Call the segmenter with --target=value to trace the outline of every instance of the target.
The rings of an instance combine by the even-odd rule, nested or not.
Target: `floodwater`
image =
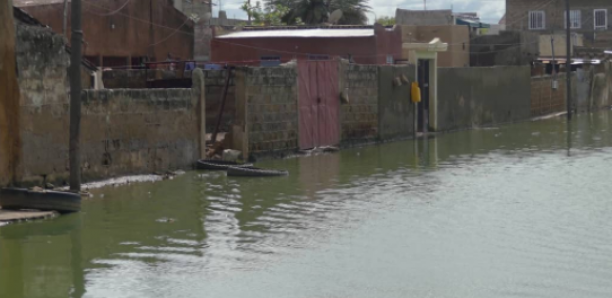
[[[233,179],[216,172],[190,172],[173,180],[97,189],[94,197],[84,202],[83,212],[44,222],[0,227],[0,297],[441,297],[612,297],[612,112],[579,115],[569,127],[563,118],[446,134],[427,141],[408,141],[348,150],[333,154],[264,162],[259,165],[289,169],[291,176],[282,178]]]

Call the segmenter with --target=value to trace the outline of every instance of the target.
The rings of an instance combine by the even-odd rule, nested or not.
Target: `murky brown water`
[[[220,173],[192,172],[170,181],[98,189],[94,198],[84,202],[84,212],[46,222],[0,227],[0,297],[395,297],[612,297],[612,112],[581,116],[572,123],[570,138],[564,118],[449,134],[427,141],[408,141],[345,151],[335,154],[266,162],[260,165],[290,169],[290,177],[269,179],[232,179]]]

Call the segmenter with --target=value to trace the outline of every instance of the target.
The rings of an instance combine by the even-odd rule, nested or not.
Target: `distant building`
[[[396,17],[395,15],[396,24],[404,25],[421,26],[454,25],[454,18],[452,10],[411,10],[401,9],[397,8],[396,11]]]
[[[123,67],[138,66],[147,61],[166,61],[169,53],[174,60],[185,60],[193,58],[194,31],[192,21],[182,13],[174,8],[172,3],[167,0],[135,1],[119,2],[112,0],[100,0],[96,1],[83,1],[83,25],[84,37],[83,54],[90,62],[99,67]],[[49,26],[57,33],[62,33],[63,21],[63,0],[14,0],[14,5],[21,8],[44,24]],[[68,19],[67,39],[70,40],[71,23]]]
[[[401,59],[402,53],[401,30],[399,26],[387,27],[377,24],[373,26],[331,26],[319,27],[299,26],[277,27],[246,27],[241,31],[237,31],[215,37],[212,41],[212,62],[230,62],[236,64],[267,64],[267,61],[277,61],[286,62],[293,59],[302,60],[325,60],[340,57],[362,64],[392,64]]]
[[[506,0],[506,6],[507,12],[505,21],[507,30],[520,31],[527,31],[539,34],[563,33],[565,29],[565,0],[540,1],[528,0]],[[608,0],[571,0],[570,21],[572,32],[583,35],[585,46],[609,46],[612,42],[612,32],[610,24],[610,20],[612,16],[612,1]]]
[[[414,42],[427,43],[437,37],[444,43],[448,43],[448,51],[438,53],[438,66],[443,67],[465,67],[470,65],[470,27],[467,25],[456,25],[456,19],[451,10],[412,10],[396,9],[396,24],[402,27],[402,43],[416,43]],[[402,52],[403,59],[408,59],[408,52]]]

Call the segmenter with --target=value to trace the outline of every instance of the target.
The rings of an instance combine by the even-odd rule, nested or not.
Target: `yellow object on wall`
[[[411,96],[412,102],[417,103],[421,102],[421,92],[417,82],[412,82],[411,89]]]

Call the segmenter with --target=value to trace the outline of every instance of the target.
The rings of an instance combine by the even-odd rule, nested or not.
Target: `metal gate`
[[[323,146],[330,146],[337,145],[340,139],[339,128],[339,110],[340,104],[339,95],[338,68],[339,66],[337,61],[298,61],[299,97],[298,96],[299,107],[299,143],[300,149],[308,149]]]

